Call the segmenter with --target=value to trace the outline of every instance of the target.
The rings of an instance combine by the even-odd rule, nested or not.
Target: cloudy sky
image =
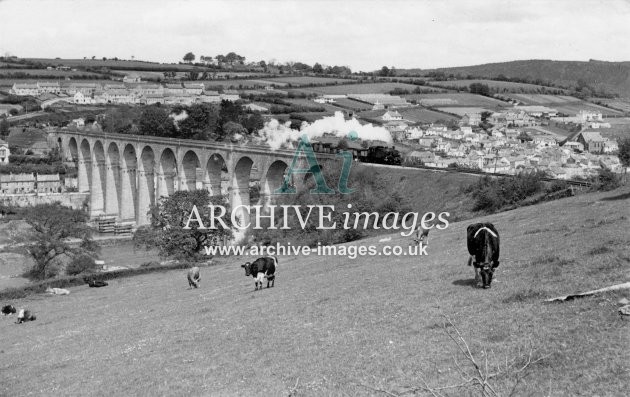
[[[190,50],[198,57],[236,52],[251,60],[297,61],[349,66],[354,70],[373,70],[385,65],[399,68],[457,66],[522,59],[586,60],[630,61],[630,0],[569,0],[549,1],[505,0],[451,1],[415,0],[365,1],[275,0],[271,1],[237,0],[227,1],[167,0],[0,0],[0,55],[8,53],[22,57],[48,57],[79,58],[95,56],[170,62],[179,60]]]

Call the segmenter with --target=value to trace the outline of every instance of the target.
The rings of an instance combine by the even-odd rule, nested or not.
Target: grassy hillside
[[[427,73],[431,71],[441,71],[448,74],[472,75],[478,77],[495,78],[502,74],[507,77],[526,78],[531,81],[538,79],[551,82],[557,85],[564,86],[576,87],[579,80],[595,88],[617,93],[627,97],[630,93],[630,62],[605,62],[592,60],[588,62],[572,61],[530,60],[517,61],[460,67],[433,69],[435,70],[423,70],[422,73]]]
[[[629,387],[628,320],[617,315],[617,301],[630,292],[613,292],[563,303],[544,303],[544,298],[627,282],[630,253],[627,212],[630,188],[606,193],[583,195],[478,219],[495,223],[502,237],[501,263],[491,290],[473,289],[473,270],[466,266],[465,228],[471,222],[453,223],[444,231],[432,232],[427,257],[328,257],[280,256],[275,288],[253,292],[253,281],[239,266],[246,258],[232,258],[214,267],[202,269],[202,288],[189,290],[183,270],[111,281],[108,288],[75,287],[68,296],[37,296],[8,303],[31,308],[38,316],[37,322],[15,325],[11,317],[0,317],[0,329],[4,342],[0,367],[0,395],[48,394],[79,395],[95,389],[100,394],[237,395],[384,395],[422,394],[423,380],[433,388],[462,383],[454,358],[465,371],[472,369],[446,334],[455,328],[444,326],[443,313],[457,326],[475,358],[492,372],[507,359],[520,369],[531,349],[533,359],[543,358],[518,374],[515,370],[489,379],[499,393],[519,395],[623,395]],[[391,241],[380,243],[379,237],[354,243],[368,245],[399,244],[406,247],[410,241],[393,233]],[[465,388],[442,389],[447,396],[468,395]]]

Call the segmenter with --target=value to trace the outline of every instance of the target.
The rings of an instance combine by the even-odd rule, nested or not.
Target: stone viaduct
[[[89,213],[93,217],[103,214],[116,216],[119,221],[135,221],[137,226],[149,223],[148,210],[162,196],[167,196],[178,190],[208,189],[213,196],[221,194],[228,198],[233,209],[238,205],[250,205],[250,183],[259,180],[261,198],[268,203],[273,190],[281,186],[285,172],[295,153],[293,150],[273,150],[259,146],[214,143],[206,141],[186,140],[148,136],[62,131],[50,134],[50,139],[54,139],[65,159],[76,161],[78,169],[78,192],[90,192]],[[248,222],[248,213],[243,213],[243,221]]]

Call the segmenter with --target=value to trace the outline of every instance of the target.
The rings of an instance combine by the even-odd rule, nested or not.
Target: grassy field
[[[0,331],[5,342],[0,353],[0,394],[5,395],[191,395],[385,395],[410,395],[421,393],[424,379],[432,388],[462,383],[454,359],[466,370],[470,368],[446,333],[454,327],[443,327],[442,313],[448,316],[462,333],[474,357],[492,372],[509,357],[520,367],[527,352],[543,360],[526,368],[517,383],[514,373],[491,378],[489,382],[505,396],[514,388],[514,395],[624,395],[630,386],[629,322],[617,314],[617,300],[629,292],[614,292],[563,303],[543,303],[544,298],[627,282],[630,249],[627,220],[629,189],[601,194],[590,194],[480,218],[494,223],[502,235],[501,263],[491,290],[472,289],[473,269],[466,267],[465,228],[471,222],[453,223],[445,230],[432,233],[427,257],[363,257],[353,260],[342,257],[280,256],[275,288],[255,292],[240,266],[246,258],[234,258],[210,268],[203,268],[201,288],[189,290],[183,271],[112,280],[108,288],[75,287],[68,296],[36,296],[10,303],[31,308],[39,316],[35,322],[15,326],[13,317],[0,317]],[[393,233],[391,241],[382,244],[375,238],[353,244],[407,246],[410,240]],[[442,389],[448,396],[470,395],[471,389]]]
[[[444,120],[457,119],[457,117],[447,114],[431,110],[418,107],[411,107],[409,108],[403,108],[397,109],[405,119],[416,122],[420,122],[431,123],[435,122],[439,120]]]
[[[612,109],[601,106],[587,102],[579,102],[577,103],[558,104],[554,104],[550,106],[562,113],[570,115],[574,115],[578,114],[580,110],[584,110],[595,111],[601,112],[604,117],[608,115],[622,115],[622,112]]]
[[[118,69],[123,68],[133,70],[133,69],[144,70],[166,70],[179,69],[185,71],[191,70],[196,68],[203,69],[203,68],[185,64],[165,64],[150,62],[123,60],[118,60],[118,61],[111,59],[104,60],[100,59],[62,59],[40,58],[28,58],[27,61],[42,63],[48,65],[60,65],[74,67],[104,67],[112,69]]]
[[[616,98],[612,99],[604,98],[593,98],[594,101],[599,103],[600,102],[605,104],[610,107],[627,113],[630,112],[630,98]]]
[[[334,85],[334,86],[300,88],[300,91],[316,93],[317,94],[360,94],[383,93],[388,93],[396,88],[405,89],[411,91],[418,86],[404,83],[366,83],[364,84]]]
[[[583,102],[579,99],[571,96],[561,95],[532,94],[508,94],[507,97],[514,99],[523,103],[527,105],[550,105],[570,103],[577,102]]]
[[[362,102],[357,101],[349,98],[335,98],[335,104],[340,106],[340,107],[357,111],[370,110],[374,107],[372,105]]]
[[[309,76],[291,76],[289,77],[277,77],[275,78],[261,79],[271,84],[277,84],[285,85],[290,84],[294,86],[298,86],[312,84],[336,84],[351,83],[353,80],[337,78],[332,78]]]
[[[0,74],[23,73],[28,75],[43,76],[49,77],[52,79],[64,79],[65,77],[82,76],[89,76],[102,77],[103,75],[87,71],[78,70],[76,71],[61,71],[57,70],[35,69],[0,69]],[[19,82],[23,82],[23,79],[13,79]]]
[[[455,114],[462,117],[466,114],[474,113],[478,113],[480,114],[485,111],[491,111],[490,109],[478,107],[439,107],[441,108],[436,108],[441,111]]]
[[[414,100],[419,104],[425,106],[441,107],[448,106],[458,106],[496,108],[506,107],[511,105],[505,102],[496,99],[474,94],[464,93],[450,93],[446,94],[418,94],[404,95],[404,98],[409,101]]]
[[[432,81],[428,82],[433,86],[444,87],[461,87],[459,88],[468,87],[474,83],[480,83],[488,85],[490,88],[495,90],[500,93],[506,93],[510,92],[517,93],[538,93],[542,91],[546,91],[553,90],[551,91],[562,90],[558,88],[553,88],[524,83],[477,79],[475,80],[460,80],[438,81]]]

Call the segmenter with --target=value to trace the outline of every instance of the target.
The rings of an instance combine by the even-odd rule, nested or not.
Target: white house
[[[9,93],[20,96],[25,96],[29,95],[31,96],[35,96],[39,95],[39,86],[35,83],[14,83]]]
[[[386,111],[381,117],[382,120],[387,121],[391,121],[402,120],[403,118],[401,114],[397,111]]]
[[[0,139],[0,163],[3,164],[8,164],[9,162],[10,151],[9,148],[8,143],[3,140]]]

